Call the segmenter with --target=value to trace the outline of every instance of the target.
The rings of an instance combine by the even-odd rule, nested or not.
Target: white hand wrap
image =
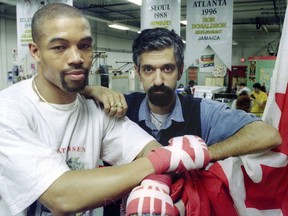
[[[148,156],[155,170],[155,173],[162,173],[175,171],[178,172],[183,172],[189,170],[201,168],[205,166],[209,163],[210,159],[209,152],[205,143],[201,138],[196,136],[190,135],[184,135],[186,136],[176,137],[169,140],[169,146],[165,147],[160,147],[153,150]]]
[[[169,194],[170,191],[171,181],[170,177],[161,175],[152,174],[142,181],[141,185],[133,189],[128,198],[127,202],[126,215],[135,215],[133,214],[142,215],[165,215],[174,216],[174,208],[172,199]]]

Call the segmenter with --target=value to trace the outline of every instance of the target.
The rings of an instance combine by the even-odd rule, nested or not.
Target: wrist
[[[156,174],[156,171],[152,161],[147,157],[142,157],[138,159],[139,161],[139,159],[142,160],[142,159],[146,161],[145,162],[146,166],[145,171],[147,171],[145,177],[149,176],[150,175]]]
[[[170,175],[166,174],[151,174],[147,176],[146,176],[144,180],[148,179],[151,180],[166,184],[166,185],[170,187],[172,184],[172,179]]]
[[[215,154],[213,154],[213,151],[211,147],[208,147],[208,152],[210,159],[210,161],[216,161],[217,160],[215,156]]]
[[[154,148],[147,156],[153,167],[155,175],[156,174],[161,174],[172,171],[168,169],[171,167],[171,150],[168,145],[168,147],[162,147]],[[177,170],[172,170],[175,171]]]
[[[80,93],[85,96],[91,96],[93,88],[92,87],[87,85],[84,89],[84,91],[83,89]]]

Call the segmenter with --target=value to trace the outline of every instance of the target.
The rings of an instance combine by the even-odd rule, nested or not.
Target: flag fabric
[[[286,14],[277,57],[272,77],[270,90],[268,99],[262,119],[279,130],[282,138],[282,144],[278,147],[264,153],[253,154],[237,157],[231,157],[221,161],[216,162],[205,170],[191,171],[189,177],[184,176],[183,193],[188,197],[184,204],[174,206],[185,206],[185,214],[183,214],[183,209],[178,209],[181,215],[214,215],[265,216],[288,216],[288,167],[287,163],[288,149],[288,13],[286,7]]]
[[[233,198],[238,211],[240,215],[270,215],[268,216],[288,215],[288,168],[287,164],[288,148],[288,13],[286,7],[286,14],[276,60],[273,72],[268,100],[264,112],[262,119],[264,121],[278,129],[282,139],[282,144],[278,147],[262,154],[254,154],[240,157],[242,163],[241,167],[243,175],[241,178],[243,182],[242,188],[232,188],[233,185],[229,183],[230,189],[230,193]],[[244,191],[243,200],[239,199],[239,190]]]

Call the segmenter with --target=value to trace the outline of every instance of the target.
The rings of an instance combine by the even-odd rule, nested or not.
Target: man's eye
[[[164,66],[166,67],[162,68],[162,71],[167,72],[167,73],[173,71],[173,67],[169,66]]]
[[[64,50],[66,48],[63,46],[56,46],[52,48],[53,50],[60,51]]]
[[[92,46],[89,44],[82,44],[84,45],[80,45],[79,48],[82,49],[91,49]]]
[[[146,67],[145,69],[144,67],[144,72],[149,73],[153,72],[153,69],[150,67]]]

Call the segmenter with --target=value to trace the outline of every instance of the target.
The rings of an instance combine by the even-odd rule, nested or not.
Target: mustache
[[[170,102],[173,98],[173,90],[167,86],[163,85],[157,86],[153,86],[148,89],[148,98],[152,104],[153,104],[156,106],[163,107],[169,104]]]
[[[68,73],[74,70],[80,70],[84,71],[85,74],[88,74],[89,70],[88,68],[81,66],[83,65],[76,66],[78,65],[71,67],[70,67],[66,69],[62,70],[62,72],[63,74]]]
[[[163,84],[159,86],[155,86],[155,85],[151,87],[150,87],[148,91],[152,93],[153,92],[166,92],[168,88],[169,87],[167,87]]]

